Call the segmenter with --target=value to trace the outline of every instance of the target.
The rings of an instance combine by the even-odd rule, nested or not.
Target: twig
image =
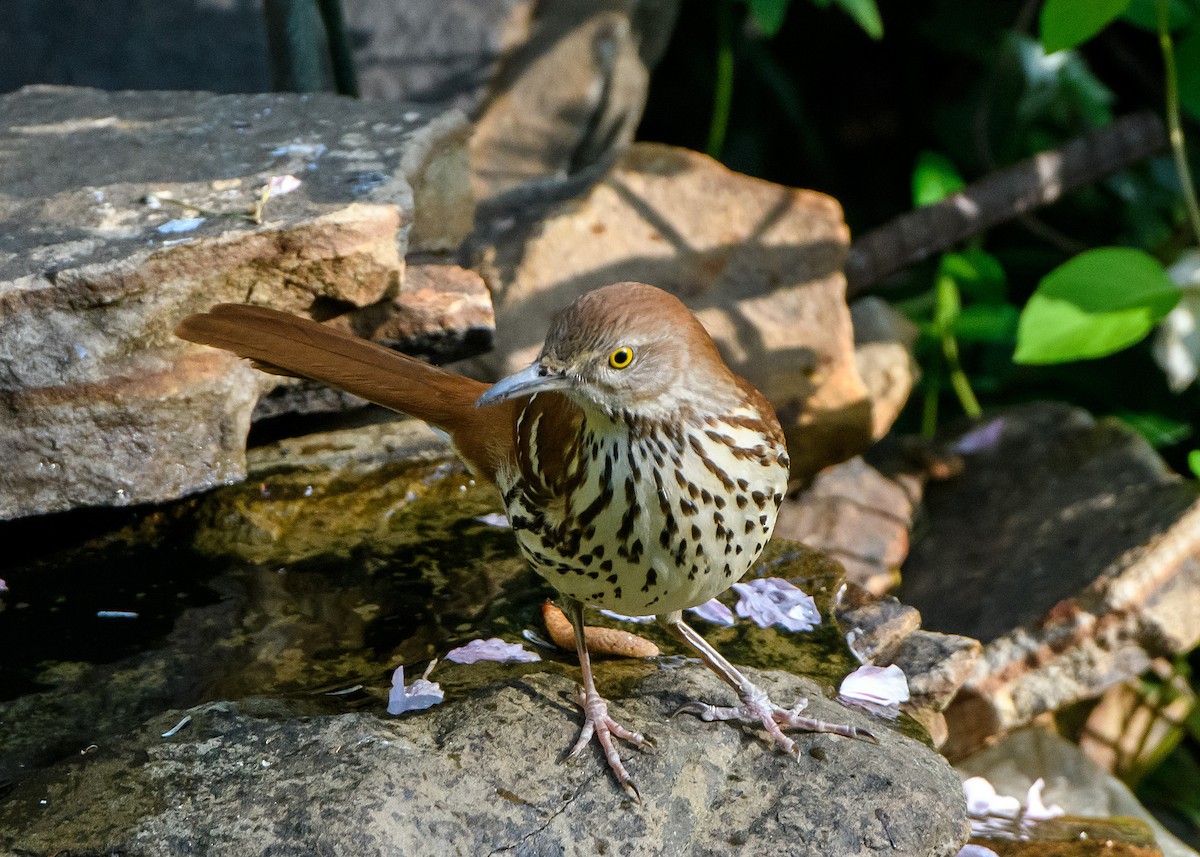
[[[717,11],[718,27],[718,48],[716,60],[716,75],[714,85],[712,114],[706,147],[707,154],[714,158],[719,158],[723,149],[732,105],[734,66],[731,0],[719,0]]]
[[[851,246],[846,266],[849,296],[859,295],[892,273],[945,250],[986,229],[1061,198],[1066,193],[1119,172],[1165,149],[1169,140],[1162,122],[1153,112],[1143,111],[1123,117],[1106,127],[984,177],[938,203],[909,212],[859,237]]]
[[[1163,56],[1166,91],[1165,103],[1170,142],[1190,222],[1198,243],[1200,243],[1200,205],[1197,201],[1186,152],[1183,129],[1180,117],[1180,107],[1176,66],[1173,43],[1168,22],[1168,0],[1158,0],[1157,7],[1158,32],[1161,51]]]

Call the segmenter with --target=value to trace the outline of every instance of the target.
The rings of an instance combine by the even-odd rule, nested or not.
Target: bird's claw
[[[633,783],[621,759],[614,742],[613,737],[629,742],[644,752],[654,752],[654,743],[640,733],[628,729],[609,716],[607,701],[596,693],[587,693],[581,686],[578,690],[578,701],[584,712],[585,718],[577,741],[567,754],[567,758],[577,757],[595,736],[614,775],[627,794],[640,804],[641,800],[639,791]]]
[[[879,743],[877,737],[865,728],[833,723],[802,716],[801,712],[807,707],[807,699],[799,699],[791,709],[785,709],[773,703],[765,692],[753,684],[748,683],[738,692],[742,704],[735,706],[717,706],[697,701],[691,701],[682,705],[673,713],[672,717],[682,713],[692,714],[707,722],[733,720],[746,723],[757,723],[762,725],[777,747],[789,754],[799,755],[797,743],[784,733],[782,729],[793,729],[811,732],[822,732]]]
[[[706,722],[725,720],[743,719],[739,707],[726,707],[718,706],[694,700],[683,704],[673,711],[669,718],[673,718],[681,714],[691,714]]]

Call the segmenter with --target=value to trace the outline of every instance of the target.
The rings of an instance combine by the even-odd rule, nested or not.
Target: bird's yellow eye
[[[633,360],[634,355],[632,349],[628,347],[620,347],[612,352],[609,356],[609,365],[615,369],[623,369],[629,366]]]

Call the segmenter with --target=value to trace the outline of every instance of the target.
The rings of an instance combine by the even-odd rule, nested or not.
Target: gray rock
[[[345,23],[354,48],[354,57],[361,98],[379,100],[450,104],[476,116],[505,57],[527,41],[536,4],[530,0],[494,0],[486,3],[458,0],[342,0]]]
[[[221,855],[493,853],[503,850],[519,855],[620,853],[717,855],[736,852],[808,855],[908,854],[929,857],[955,854],[967,835],[965,805],[957,777],[943,759],[919,743],[873,723],[882,744],[802,734],[798,761],[767,746],[750,730],[683,717],[663,722],[685,696],[727,697],[718,680],[699,665],[671,669],[646,668],[613,705],[617,717],[655,735],[656,753],[627,755],[644,803],[636,806],[613,784],[598,753],[590,749],[577,761],[558,764],[577,731],[571,678],[537,672],[502,681],[428,711],[392,720],[370,713],[298,717],[295,707],[275,702],[217,703],[190,710],[192,722],[170,738],[160,737],[183,712],[166,713],[121,738],[21,782],[0,806],[0,847],[23,852],[71,851]],[[783,673],[758,675],[781,700],[805,693],[816,715],[866,724],[867,718],[825,700],[819,686]]]
[[[1047,806],[1057,804],[1070,816],[1099,819],[1124,817],[1140,820],[1151,828],[1158,846],[1166,857],[1197,857],[1197,852],[1172,835],[1152,813],[1143,806],[1125,783],[1097,765],[1076,745],[1052,732],[1037,727],[1021,730],[956,765],[961,777],[982,776],[992,783],[998,794],[1016,797],[1024,803],[1030,787],[1038,778],[1044,781],[1043,801]],[[1128,849],[1132,854],[1144,849]]]
[[[0,31],[0,92],[35,83],[87,85],[111,90],[134,89],[207,90],[218,92],[249,92],[270,90],[271,81],[261,0],[191,0],[163,3],[152,0],[107,0],[102,4],[75,3],[60,4],[45,0],[9,0],[5,4],[5,26]]]
[[[482,198],[526,182],[554,181],[624,149],[631,141],[644,109],[649,71],[666,48],[680,0],[393,0],[345,0],[341,3],[362,98],[457,107],[480,121],[475,147],[476,189]],[[218,92],[262,92],[272,90],[263,0],[192,0],[163,4],[137,0],[107,0],[102,12],[82,3],[57,6],[47,15],[47,0],[11,0],[0,42],[0,54],[11,59],[0,67],[0,92],[38,83],[79,84],[114,90],[210,90]]]
[[[168,499],[238,478],[244,471],[244,438],[254,400],[269,384],[233,360],[177,341],[170,332],[183,316],[221,301],[252,301],[305,312],[318,301],[365,307],[393,294],[401,283],[408,249],[439,249],[459,243],[473,220],[465,153],[466,122],[461,113],[411,105],[369,105],[333,96],[218,96],[201,93],[124,92],[34,87],[0,98],[0,146],[7,154],[0,164],[0,454],[0,519],[91,505],[119,505]],[[286,174],[303,179],[299,190],[267,201],[261,225],[245,219],[269,176]],[[178,223],[199,210],[209,213],[199,224]],[[185,204],[147,203],[153,193]],[[185,231],[161,231],[172,220]]]
[[[927,629],[980,638],[986,646],[947,715],[951,730],[947,754],[957,758],[994,736],[1070,703],[1092,697],[1144,670],[1151,658],[1189,651],[1200,638],[1200,565],[1194,558],[1200,546],[1200,500],[1197,485],[1172,473],[1142,437],[1116,420],[1096,420],[1081,410],[1060,404],[1031,404],[987,420],[952,444],[964,462],[957,477],[928,485],[925,502],[928,521],[907,559],[899,598],[920,610]]]
[[[455,265],[438,262],[418,262],[411,258],[407,260],[404,289],[394,297],[340,316],[330,323],[363,337],[439,364],[489,350],[494,339],[495,319],[490,295],[482,278],[475,272]]]
[[[890,663],[904,639],[919,629],[921,620],[919,612],[890,596],[876,596],[865,588],[851,581],[847,583],[836,602],[836,618],[839,625],[852,639],[851,647],[862,661],[872,663]]]
[[[829,613],[841,569],[815,551],[777,540],[768,545],[762,571],[795,580],[814,596],[825,620],[811,632],[794,634],[748,624],[704,630],[710,640],[766,684],[781,704],[807,695],[815,715],[878,729],[883,746],[827,736],[799,735],[804,752],[797,764],[766,746],[759,730],[666,716],[688,697],[730,703],[733,696],[708,671],[673,654],[654,660],[600,659],[596,673],[619,718],[659,740],[657,755],[626,754],[647,803],[631,807],[591,749],[570,765],[556,764],[577,729],[574,658],[549,649],[530,667],[442,664],[435,674],[450,700],[433,711],[396,720],[382,717],[387,677],[398,662],[410,664],[410,681],[429,658],[476,637],[520,638],[550,591],[522,560],[510,530],[479,520],[500,507],[494,489],[473,483],[432,431],[411,420],[286,440],[250,452],[251,479],[144,514],[127,527],[60,551],[52,543],[27,567],[5,569],[10,588],[0,607],[25,646],[4,664],[28,692],[0,702],[0,722],[21,725],[0,731],[0,791],[18,781],[0,802],[0,852],[55,847],[97,853],[110,846],[131,853],[392,853],[428,853],[416,836],[437,837],[466,854],[510,844],[519,853],[554,853],[555,842],[581,853],[723,853],[791,838],[782,853],[855,854],[888,847],[889,829],[902,854],[952,854],[963,824],[962,797],[939,756],[885,724],[828,700],[853,662]],[[93,617],[97,607],[141,610],[122,628]],[[667,651],[678,651],[663,628],[640,626]],[[195,721],[172,739],[158,737],[181,719],[189,708]],[[128,634],[141,645],[113,662],[111,656]],[[364,685],[352,695],[325,696],[324,692]],[[804,670],[811,680],[764,670]]]
[[[530,22],[528,36],[513,48],[499,66],[472,140],[473,180],[477,198],[483,201],[525,185],[552,185],[596,165],[608,165],[632,143],[645,106],[650,70],[665,49],[680,3],[672,0],[542,0]]]

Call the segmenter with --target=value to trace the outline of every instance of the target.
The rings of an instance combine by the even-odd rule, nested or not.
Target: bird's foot
[[[868,730],[860,727],[833,723],[802,716],[801,712],[807,707],[807,699],[801,699],[789,710],[774,704],[764,690],[748,681],[738,693],[742,704],[735,706],[717,706],[697,701],[686,703],[674,712],[673,716],[683,713],[692,714],[707,722],[718,720],[731,720],[762,725],[777,747],[789,754],[799,754],[796,743],[782,731],[788,729],[829,733],[878,743],[878,739]]]
[[[633,798],[640,803],[640,794],[631,779],[621,759],[613,740],[614,737],[629,742],[641,750],[651,752],[654,748],[654,744],[640,733],[627,729],[609,715],[607,701],[594,691],[589,693],[579,686],[578,691],[578,701],[584,712],[585,718],[578,740],[568,754],[569,759],[580,754],[594,736],[599,743],[610,767],[622,788]]]

